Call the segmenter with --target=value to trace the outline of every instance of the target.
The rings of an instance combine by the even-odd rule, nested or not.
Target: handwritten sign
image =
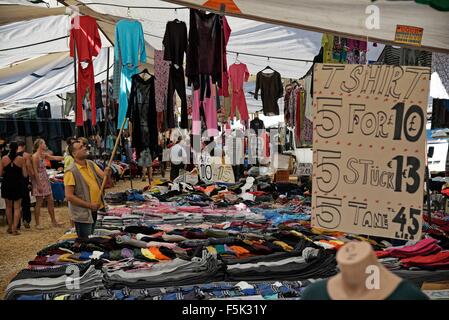
[[[314,75],[314,98],[313,169],[312,226],[352,233],[402,239],[418,240],[421,234],[424,186],[426,113],[430,74],[430,68],[376,65],[316,64]]]
[[[397,25],[396,29],[395,38],[395,42],[400,43],[413,45],[417,46],[421,46],[421,44],[423,33],[423,28],[403,25]]]
[[[207,155],[201,155],[199,163],[199,175],[202,180],[207,183],[218,182],[231,183],[235,183],[235,179],[233,170],[231,165],[223,164],[220,157],[211,157]]]

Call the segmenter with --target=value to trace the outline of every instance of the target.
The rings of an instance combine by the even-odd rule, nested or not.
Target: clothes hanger
[[[268,69],[274,71],[274,69],[272,69],[268,64],[264,69],[260,70],[263,71]]]
[[[144,20],[140,18],[136,19],[131,16],[131,9],[129,6],[127,9],[127,19],[129,20],[143,22]]]
[[[174,9],[175,13],[175,19],[173,21],[177,23],[180,23],[183,22],[178,19],[178,13],[176,8]]]
[[[261,70],[262,72],[266,70],[270,70],[274,72],[276,71],[273,69],[268,65],[263,69]],[[268,56],[267,59],[268,63],[270,59]]]
[[[236,53],[236,56],[234,64],[240,64],[240,60],[238,59],[239,55],[239,53]]]
[[[153,76],[148,70],[146,67],[145,70],[144,68],[141,72],[137,73],[140,75],[144,75],[146,74],[151,77]],[[144,76],[143,79],[145,80]]]

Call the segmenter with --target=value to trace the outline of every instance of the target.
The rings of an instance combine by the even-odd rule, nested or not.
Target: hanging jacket
[[[157,117],[155,99],[155,81],[154,76],[145,81],[138,73],[132,77],[131,91],[128,103],[128,112],[127,116],[132,124],[132,147],[135,147],[137,154],[148,148],[152,150],[158,145]]]

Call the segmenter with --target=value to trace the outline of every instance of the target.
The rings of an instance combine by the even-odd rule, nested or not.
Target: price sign
[[[312,202],[312,225],[322,228],[360,234],[380,236],[392,238],[418,240],[421,234],[424,185],[425,154],[425,139],[426,113],[430,75],[430,68],[403,66],[316,64],[314,75],[314,115],[313,156],[314,162],[312,179],[314,188]]]
[[[235,179],[232,167],[231,165],[221,164],[221,157],[211,157],[207,155],[201,155],[199,163],[199,174],[201,179],[207,183],[218,182],[231,183],[235,183]]]

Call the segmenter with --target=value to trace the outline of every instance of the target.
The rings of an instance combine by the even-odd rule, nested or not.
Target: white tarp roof
[[[219,9],[220,3],[227,3],[225,13],[261,21],[281,24],[319,32],[329,32],[350,37],[368,38],[372,41],[394,44],[396,25],[403,25],[424,28],[422,43],[423,49],[432,50],[442,50],[449,53],[449,12],[438,11],[427,5],[419,4],[414,1],[358,0],[303,0],[299,1],[281,0],[166,0],[169,2],[187,6],[194,6],[205,9],[210,8]],[[373,12],[369,6],[375,6],[379,12],[379,28],[367,28],[366,22]]]
[[[427,47],[449,50],[449,15],[409,1],[375,1],[381,10],[381,30],[367,30],[364,26],[366,6],[372,4],[370,0],[304,0],[299,4],[286,0],[236,0],[234,1],[245,17],[285,24],[292,27],[278,25],[228,16],[228,20],[232,30],[231,38],[228,47],[228,60],[231,65],[237,56],[234,52],[240,52],[239,60],[247,65],[253,75],[268,65],[278,71],[286,78],[297,78],[303,76],[309,69],[312,63],[293,59],[311,60],[318,52],[321,45],[321,33],[292,28],[293,26],[316,31],[330,31],[335,34],[358,36],[364,38],[393,40],[396,23],[424,27],[423,45]],[[69,17],[64,15],[65,7],[56,1],[47,0],[48,5],[40,4],[32,5],[29,1],[0,0],[0,23],[0,102],[37,101],[45,96],[73,90],[73,67],[72,60],[68,55],[68,33],[68,25]],[[195,0],[189,1],[127,0],[103,0],[103,2],[66,0],[61,2],[78,6],[82,14],[90,14],[96,18],[102,32],[103,47],[110,44],[105,38],[114,42],[114,25],[119,19],[128,17],[140,20],[143,26],[148,49],[161,49],[166,22],[175,18],[182,20],[188,24],[189,11],[179,6],[190,5],[197,6],[218,1]],[[104,79],[106,72],[106,55],[104,51],[94,62],[97,82]],[[368,54],[369,60],[376,60],[384,45],[373,47],[370,42]],[[110,62],[110,76],[112,76],[113,53],[111,49]],[[287,58],[292,60],[283,60],[272,58],[268,62],[266,56]],[[57,40],[35,45],[30,44],[53,39]]]
[[[433,72],[431,76],[431,80],[429,96],[432,98],[439,99],[449,99],[449,95],[440,78],[437,72]]]

